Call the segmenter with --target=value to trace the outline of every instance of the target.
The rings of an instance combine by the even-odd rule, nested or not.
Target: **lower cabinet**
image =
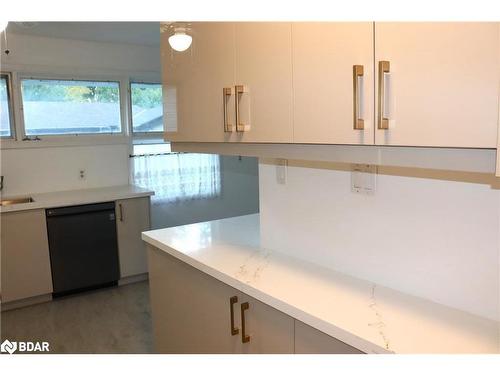
[[[362,353],[356,349],[305,324],[229,286],[164,252],[148,245],[149,276],[153,324],[155,351],[159,353],[175,353],[179,354],[202,353],[233,353],[240,354],[244,353],[265,354],[280,353],[284,354],[303,353]]]
[[[1,224],[1,299],[3,303],[37,296],[52,293],[52,281],[45,211],[44,209],[4,213],[0,214]]]
[[[264,354],[294,354],[294,319],[291,317],[241,292],[237,291],[239,307],[234,313],[241,316],[237,326],[240,335],[241,349],[238,353]],[[243,337],[248,337],[249,342],[243,343],[241,342]],[[246,307],[246,303],[249,308],[241,313],[241,306]],[[245,323],[244,332],[243,332],[243,322]]]
[[[45,209],[31,210],[1,213],[1,301],[4,303],[52,293],[53,289]],[[115,206],[120,268],[120,274],[122,278],[148,273],[146,248],[141,238],[141,232],[150,229],[150,197],[140,197],[127,199],[117,200]]]
[[[152,308],[155,352],[163,353],[293,353],[294,319],[250,297],[177,259],[150,246],[148,253],[150,290]],[[248,309],[242,311],[241,306],[246,307],[248,303]],[[242,339],[248,336],[248,341]]]
[[[122,278],[147,273],[147,257],[145,245],[141,238],[141,232],[145,231],[150,229],[150,197],[141,197],[139,198],[134,198],[118,200],[115,202],[117,234],[119,254],[120,270],[120,277]]]
[[[300,354],[364,354],[361,351],[339,340],[309,326],[302,322],[295,319],[295,353]]]

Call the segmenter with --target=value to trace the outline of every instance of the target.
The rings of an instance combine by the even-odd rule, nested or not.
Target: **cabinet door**
[[[236,141],[247,142],[259,142],[292,143],[292,77],[291,46],[291,23],[261,22],[259,23],[243,22],[236,24],[235,48],[236,52],[235,84],[244,86],[247,92],[238,95],[239,99],[240,123],[250,126],[250,130],[236,133]]]
[[[357,349],[346,344],[345,343],[307,325],[295,319],[295,353],[298,354],[364,354]]]
[[[120,267],[120,274],[121,278],[141,274],[148,272],[147,267],[147,255],[145,245],[141,238],[141,232],[145,231],[150,229],[150,197],[140,197],[142,198],[127,199],[116,201],[116,219]]]
[[[240,348],[240,335],[231,335],[230,316],[230,298],[238,295],[236,290],[177,259],[157,249],[148,246],[149,268],[149,276],[155,351],[159,353],[215,353],[237,353]],[[235,305],[235,318],[237,318],[238,305]],[[239,321],[234,321],[237,326]]]
[[[369,22],[358,23],[354,22],[324,23],[293,23],[292,28],[293,57],[294,129],[294,143],[357,144],[374,144],[373,115],[373,23]],[[354,65],[363,66],[363,75],[356,87],[358,95],[354,96]],[[363,119],[363,129],[354,128],[354,112],[356,105],[356,119]]]
[[[48,242],[46,219],[44,210],[30,210],[0,214],[1,224],[1,295],[2,303],[46,294],[53,292]]]
[[[205,142],[221,142],[229,139],[231,133],[224,133],[224,104],[223,87],[233,88],[234,84],[234,24],[218,22],[200,22],[191,24],[192,46],[184,52],[173,51],[168,42],[168,38],[171,34],[166,31],[161,33],[161,50],[163,85],[165,138],[172,141]],[[234,95],[227,98],[226,104],[228,109],[229,121],[235,121],[231,117],[234,113]]]
[[[245,335],[249,336],[250,340],[245,343],[241,342],[241,353],[264,354],[272,354],[277,353],[290,354],[294,354],[294,319],[287,315],[251,297],[241,293],[239,309],[241,315],[241,305],[248,302],[248,309],[244,311],[245,331]],[[240,326],[240,334],[243,335],[242,326]]]
[[[377,110],[377,117],[379,112],[389,119],[387,130],[376,129],[376,144],[385,145],[496,148],[498,115],[499,87],[499,23],[375,23],[375,40],[376,70],[380,61],[388,61],[391,69],[383,86],[377,81],[377,88],[385,88],[384,111]]]

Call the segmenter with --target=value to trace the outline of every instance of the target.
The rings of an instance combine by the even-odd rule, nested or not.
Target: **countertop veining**
[[[259,215],[257,214],[144,232],[142,236],[144,241],[237,289],[364,352],[377,353],[499,353],[499,322],[477,316],[427,300],[413,296],[288,256],[281,252],[271,251],[260,247]]]
[[[51,208],[75,205],[95,203],[110,201],[121,199],[133,198],[154,195],[154,192],[134,185],[120,185],[101,188],[97,188],[77,190],[60,191],[56,192],[32,194],[24,194],[21,196],[29,196],[33,198],[33,202],[12,205],[0,207],[0,213],[37,209]],[[11,198],[11,196],[2,196],[2,199],[6,199]]]

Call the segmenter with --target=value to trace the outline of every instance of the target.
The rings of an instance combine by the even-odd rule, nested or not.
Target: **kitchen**
[[[500,354],[500,203],[497,160],[500,89],[500,24],[496,22],[187,22],[132,23],[10,22],[2,38],[2,200],[2,342],[48,341],[54,353],[263,354],[359,354],[468,354]]]

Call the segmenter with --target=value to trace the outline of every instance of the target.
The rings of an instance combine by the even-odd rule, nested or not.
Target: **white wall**
[[[56,73],[105,74],[136,74],[143,73],[149,75],[156,75],[159,79],[161,70],[160,52],[158,48],[138,45],[96,42],[43,37],[8,33],[7,38],[9,54],[2,53],[5,47],[3,33],[0,42],[2,49],[0,61],[3,69],[10,69],[14,67],[19,70],[34,71],[39,72],[44,71]]]
[[[127,184],[129,180],[129,171],[128,160],[129,142],[127,138],[122,138],[121,144],[94,144],[90,142],[79,145],[65,145],[62,141],[60,147],[44,147],[44,141],[40,141],[35,147],[19,148],[6,148],[2,145],[0,156],[1,174],[5,176],[3,195],[18,195],[30,193],[98,187]],[[160,57],[159,48],[123,44],[103,43],[40,37],[25,35],[8,34],[9,56],[3,53],[4,41],[2,36],[2,54],[0,60],[1,70],[33,74],[84,76],[109,77],[134,77],[148,79],[160,79]],[[79,172],[82,168],[86,170],[86,176],[84,180],[79,179]],[[16,113],[18,124],[20,113]]]
[[[377,190],[373,196],[351,193],[351,175],[346,165],[323,163],[289,161],[286,185],[276,183],[276,167],[263,160],[259,164],[261,235],[262,245],[373,282],[492,319],[499,318],[499,261],[500,191],[491,187],[495,177],[479,174],[466,174],[395,168],[380,168],[377,178]]]
[[[5,176],[3,192],[4,196],[55,191],[91,188],[128,184],[129,177],[128,154],[128,145],[101,145],[101,146],[30,148],[1,150],[1,174]],[[85,170],[85,178],[80,180],[79,173],[81,169]]]

